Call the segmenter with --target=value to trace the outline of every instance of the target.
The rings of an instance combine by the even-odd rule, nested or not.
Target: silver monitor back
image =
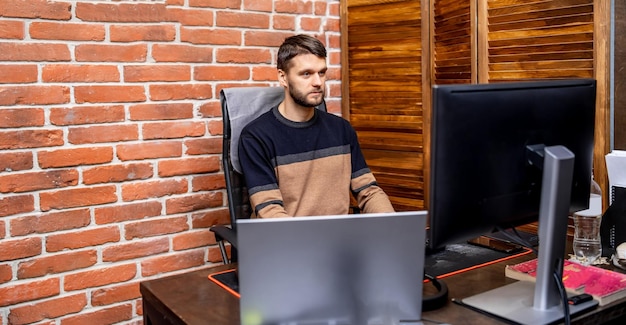
[[[406,321],[414,321],[421,319],[423,274],[427,211],[375,214],[238,220],[239,284],[241,299],[241,321],[243,325],[276,324],[352,324],[357,325],[370,324],[391,325],[402,324]]]

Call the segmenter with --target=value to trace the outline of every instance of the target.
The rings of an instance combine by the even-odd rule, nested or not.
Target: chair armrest
[[[228,242],[237,249],[237,239],[236,232],[232,229],[226,226],[222,225],[218,225],[210,228],[210,232],[211,231],[215,233],[216,241],[219,241],[218,242],[223,240]]]

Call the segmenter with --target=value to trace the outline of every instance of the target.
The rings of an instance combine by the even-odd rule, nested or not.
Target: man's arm
[[[386,193],[378,185],[374,176],[367,165],[364,157],[362,153],[357,138],[356,133],[352,128],[351,151],[352,168],[351,183],[351,190],[357,201],[359,208],[366,213],[393,212],[395,211]]]
[[[263,146],[262,142],[244,129],[240,137],[239,150],[239,154],[240,162],[250,197],[250,202],[255,216],[261,218],[265,218],[284,217],[288,216],[284,208],[283,202],[283,198],[278,186],[278,182],[275,174],[271,156],[267,149]]]

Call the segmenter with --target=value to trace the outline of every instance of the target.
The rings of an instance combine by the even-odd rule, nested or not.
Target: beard
[[[320,95],[319,99],[312,99],[310,100],[306,97],[310,94],[306,93],[303,93],[295,89],[291,83],[289,83],[289,94],[295,103],[301,106],[306,107],[315,107],[321,104],[324,98],[324,90],[320,88]]]

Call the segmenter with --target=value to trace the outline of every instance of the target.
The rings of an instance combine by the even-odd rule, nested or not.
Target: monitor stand
[[[539,217],[539,246],[536,282],[520,281],[473,296],[461,300],[462,304],[517,323],[526,324],[547,324],[556,322],[564,318],[564,311],[560,294],[554,278],[555,267],[558,263],[562,265],[565,254],[565,247],[572,181],[574,166],[574,154],[563,146],[544,147],[542,146],[530,148],[531,154],[536,154],[543,158],[542,184]],[[598,302],[593,300],[588,302],[575,305],[569,305],[570,315],[574,315],[596,307]],[[558,268],[558,276],[562,278],[562,268]]]

